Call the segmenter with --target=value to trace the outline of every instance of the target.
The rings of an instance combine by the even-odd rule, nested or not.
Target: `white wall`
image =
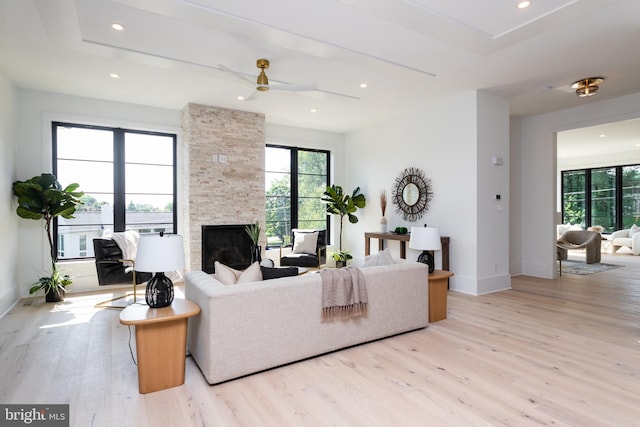
[[[473,294],[483,293],[503,287],[509,282],[507,249],[508,239],[504,222],[508,216],[508,210],[501,216],[496,215],[495,201],[490,198],[494,192],[503,194],[508,204],[508,112],[506,101],[484,94],[469,92],[452,96],[435,106],[348,134],[345,152],[345,186],[348,191],[360,185],[367,198],[367,207],[358,214],[360,221],[356,224],[345,224],[343,247],[352,251],[356,258],[364,255],[364,232],[378,231],[380,218],[379,193],[384,189],[390,197],[395,177],[408,167],[418,167],[431,179],[434,196],[428,212],[420,219],[412,223],[405,221],[395,210],[395,205],[389,204],[386,215],[390,231],[398,226],[421,226],[425,223],[439,228],[441,235],[451,237],[450,268],[456,275],[449,281],[452,289]],[[497,170],[485,157],[487,153],[503,155],[505,166]],[[483,244],[500,250],[489,250],[479,258],[478,251],[478,236],[483,238]],[[388,246],[395,257],[399,257],[398,242],[389,242]],[[415,260],[420,252],[408,248],[406,257]],[[498,279],[479,284],[479,280],[501,275]],[[441,254],[436,252],[436,267],[441,266]],[[490,266],[489,273],[484,265],[480,268],[479,261]],[[479,107],[488,110],[479,113]],[[478,222],[483,221],[481,232]],[[372,241],[372,248],[378,247]],[[494,272],[493,264],[498,266]]]
[[[478,129],[477,148],[477,195],[476,199],[478,213],[477,220],[477,295],[510,288],[509,259],[509,203],[510,199],[509,182],[509,106],[507,100],[479,91],[477,105],[478,114],[477,125]],[[503,164],[494,164],[494,158]]]
[[[521,131],[519,135],[512,135],[512,150],[519,153],[520,177],[517,190],[522,196],[518,204],[511,204],[512,214],[521,218],[521,232],[511,234],[511,246],[518,246],[521,252],[520,263],[512,261],[512,274],[523,274],[546,278],[556,278],[556,232],[555,221],[557,185],[556,132],[640,117],[640,92],[611,100],[590,103],[582,106],[521,120]]]
[[[16,264],[18,255],[15,249],[18,244],[18,235],[17,231],[19,218],[15,212],[16,204],[12,189],[12,184],[16,179],[16,169],[15,165],[17,146],[17,90],[0,68],[0,217],[0,259],[2,263],[0,270],[0,317],[20,298],[20,290],[18,285]]]

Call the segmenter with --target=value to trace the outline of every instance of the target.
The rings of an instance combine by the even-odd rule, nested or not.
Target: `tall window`
[[[156,132],[146,132],[116,128],[100,127],[54,122],[52,126],[53,152],[53,171],[63,187],[76,181],[84,193],[83,204],[78,207],[73,219],[58,218],[54,231],[58,237],[55,241],[65,243],[64,249],[58,251],[60,259],[93,257],[93,246],[86,241],[114,232],[137,229],[140,233],[155,230],[177,232],[176,195],[176,135]]]
[[[640,220],[640,165],[632,165],[567,171],[562,171],[562,178],[563,222],[581,225],[585,228],[596,225],[603,226],[606,232],[611,232],[619,229],[628,228],[634,224],[638,224]]]
[[[322,150],[314,150],[292,147],[269,145],[266,148],[265,163],[266,221],[265,228],[268,246],[278,246],[289,243],[292,228],[317,229],[328,229],[329,224],[325,206],[321,201],[322,195],[329,183],[329,152]]]

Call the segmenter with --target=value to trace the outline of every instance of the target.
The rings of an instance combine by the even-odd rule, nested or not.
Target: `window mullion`
[[[113,211],[114,217],[114,231],[118,232],[122,232],[126,230],[125,217],[126,204],[125,191],[125,174],[124,131],[121,129],[114,129],[114,207]]]

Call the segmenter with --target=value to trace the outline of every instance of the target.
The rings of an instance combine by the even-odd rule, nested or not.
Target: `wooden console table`
[[[384,250],[384,240],[394,240],[400,242],[400,257],[404,259],[406,258],[406,245],[410,238],[409,234],[402,235],[391,233],[365,232],[365,256],[370,255],[370,239],[373,238],[378,239],[378,247],[379,251]],[[441,236],[442,254],[442,270],[449,271],[449,237]]]

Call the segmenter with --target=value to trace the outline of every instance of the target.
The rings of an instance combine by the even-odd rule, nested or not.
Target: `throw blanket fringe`
[[[368,299],[367,296],[365,279],[360,269],[356,267],[347,267],[340,269],[324,269],[319,272],[321,276],[323,288],[322,297],[322,315],[324,320],[335,319],[345,319],[365,315],[367,310]]]

